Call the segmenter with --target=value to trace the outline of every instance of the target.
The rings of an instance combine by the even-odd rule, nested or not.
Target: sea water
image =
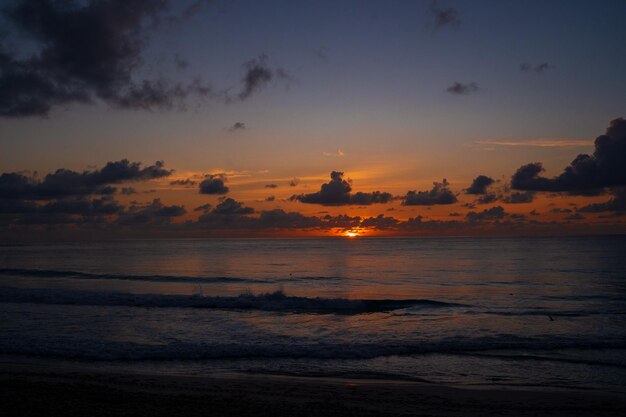
[[[284,239],[130,240],[97,242],[0,244],[0,354],[3,361],[61,362],[120,371],[192,375],[237,372],[327,377],[398,379],[466,386],[479,386],[596,389],[626,392],[626,237],[528,238],[344,238]]]

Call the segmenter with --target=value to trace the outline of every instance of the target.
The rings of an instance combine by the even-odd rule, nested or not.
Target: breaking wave
[[[383,299],[312,298],[287,295],[281,291],[259,294],[244,293],[237,296],[168,295],[162,294],[133,294],[129,293],[82,291],[42,288],[34,289],[3,287],[0,290],[0,302],[92,306],[117,306],[159,308],[188,308],[211,309],[252,310],[298,313],[339,314],[351,315],[367,313],[386,312],[409,308],[413,309],[455,307],[463,305],[430,300],[418,299],[405,299],[401,300]]]

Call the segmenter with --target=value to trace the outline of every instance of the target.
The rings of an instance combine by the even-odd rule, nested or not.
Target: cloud
[[[475,201],[479,204],[490,204],[498,200],[498,195],[494,193],[489,193],[482,195]]]
[[[489,209],[486,209],[480,212],[469,211],[466,215],[466,220],[471,223],[489,221],[500,220],[504,219],[507,215],[503,207],[499,206],[496,206]]]
[[[225,175],[221,174],[215,175],[207,175],[203,181],[199,185],[199,190],[200,194],[217,195],[225,194],[229,192],[229,188],[225,184],[226,179]]]
[[[13,199],[39,200],[96,194],[110,194],[114,189],[108,185],[131,181],[144,181],[168,176],[174,171],[165,169],[163,161],[158,161],[153,165],[144,167],[138,162],[130,162],[126,159],[118,161],[109,162],[101,169],[79,172],[66,169],[59,169],[53,173],[47,174],[42,181],[17,173],[4,173],[0,175],[0,198]]]
[[[299,201],[303,203],[324,205],[328,206],[351,205],[369,205],[377,203],[387,203],[392,200],[393,196],[389,193],[377,191],[369,193],[359,192],[352,194],[352,188],[350,183],[343,179],[344,172],[332,171],[330,175],[331,179],[329,182],[322,185],[320,191],[315,193],[295,195],[290,198],[293,201]]]
[[[242,130],[246,130],[247,127],[246,127],[245,123],[241,122],[235,122],[233,125],[228,128],[228,129],[230,132],[234,132]]]
[[[202,205],[195,208],[194,207],[194,211],[197,211],[208,212],[212,206],[212,205],[207,203],[207,204]]]
[[[189,179],[182,179],[178,180],[175,180],[170,182],[170,185],[181,186],[190,187],[195,186],[197,182],[195,180]]]
[[[460,26],[461,22],[458,11],[456,9],[449,7],[440,7],[436,1],[432,1],[430,5],[429,10],[430,14],[434,17],[435,21],[435,27],[439,29],[448,26],[456,27]]]
[[[446,92],[456,95],[467,95],[473,93],[478,92],[480,89],[477,83],[473,82],[465,83],[455,82],[447,88],[446,87]]]
[[[490,140],[475,141],[476,144],[493,146],[514,147],[529,147],[550,148],[573,147],[584,147],[593,145],[593,141],[570,139],[533,139],[535,140],[521,141],[488,141]]]
[[[366,218],[362,220],[359,226],[365,228],[372,228],[378,230],[383,230],[392,229],[396,227],[400,222],[396,219],[392,217],[388,217],[381,214],[376,217],[372,217]]]
[[[296,177],[295,177],[290,181],[289,186],[293,187],[297,186],[300,182],[300,179]]]
[[[452,204],[457,202],[457,198],[453,192],[449,188],[449,182],[444,178],[442,182],[434,182],[432,190],[426,191],[409,191],[403,199],[402,204],[407,206],[422,205],[428,206],[433,205],[439,205]]]
[[[170,108],[192,94],[203,96],[213,93],[197,79],[189,83],[172,82],[164,78],[154,79],[142,79],[140,71],[148,35],[164,21],[172,22],[183,17],[168,15],[169,0],[89,0],[85,1],[71,0],[60,1],[48,0],[15,0],[1,10],[12,31],[7,32],[9,40],[16,42],[19,48],[9,48],[0,43],[0,117],[47,116],[53,108],[74,103],[92,103],[97,99],[116,107],[138,109]],[[23,48],[26,43],[35,48]]]
[[[611,211],[626,211],[626,188],[621,187],[612,190],[613,199],[612,198],[605,202],[591,204],[583,207],[578,210],[579,212],[590,213],[595,213]]]
[[[531,191],[525,192],[513,192],[507,195],[501,196],[501,201],[511,204],[516,204],[529,203],[533,201],[535,193]]]
[[[237,97],[241,100],[245,100],[261,89],[273,79],[276,72],[267,65],[268,56],[262,53],[258,58],[255,58],[243,64],[246,73],[242,79],[243,88]]]
[[[338,149],[336,153],[334,152],[322,152],[323,156],[332,157],[344,157],[345,155],[345,153],[340,149]]]
[[[524,72],[534,72],[538,74],[541,74],[547,70],[553,68],[549,63],[545,62],[534,66],[532,64],[528,63],[524,63],[520,64],[520,70]]]
[[[219,215],[243,215],[250,214],[254,213],[254,209],[250,207],[244,207],[243,204],[231,198],[226,198],[216,206],[212,213]]]
[[[267,184],[263,187],[273,189],[278,188],[278,185],[273,183],[269,184]]]
[[[610,187],[626,186],[626,127],[626,120],[619,118],[610,122],[605,134],[595,139],[595,150],[592,155],[580,154],[570,163],[558,177],[548,178],[540,176],[544,169],[542,164],[538,162],[526,164],[518,169],[512,177],[511,186],[515,189],[529,191],[569,192],[575,194],[593,194],[601,192],[603,188]]]
[[[183,206],[175,205],[168,206],[162,204],[160,199],[155,199],[149,204],[145,206],[133,205],[125,212],[121,214],[117,220],[117,223],[121,225],[144,225],[165,224],[169,224],[172,218],[184,215],[187,212]]]
[[[124,195],[129,195],[138,194],[138,193],[135,188],[131,187],[123,187],[121,190],[121,194]]]
[[[469,188],[466,189],[465,192],[467,194],[479,195],[486,194],[487,188],[493,184],[495,180],[487,176],[483,175],[478,175],[472,182]]]
[[[271,202],[275,201],[276,197],[275,199],[275,196],[269,196],[265,198],[265,201]]]

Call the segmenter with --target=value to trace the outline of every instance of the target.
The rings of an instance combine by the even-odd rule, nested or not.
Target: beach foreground
[[[5,364],[0,372],[0,401],[3,405],[1,414],[7,416],[234,416],[254,415],[259,416],[511,416],[610,416],[626,415],[626,398],[616,393],[589,391],[554,391],[546,392],[488,389],[463,389],[415,382],[308,378],[238,374],[203,377],[124,374],[76,370],[67,371]]]

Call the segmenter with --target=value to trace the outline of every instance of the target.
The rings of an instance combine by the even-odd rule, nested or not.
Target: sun
[[[344,236],[352,238],[357,237],[360,235],[357,232],[353,231],[348,231],[344,233]]]

